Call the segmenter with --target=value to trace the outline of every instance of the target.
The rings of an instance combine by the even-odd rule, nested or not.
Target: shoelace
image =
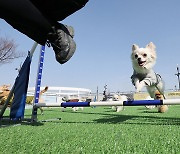
[[[61,30],[57,32],[54,26],[52,27],[53,33],[49,35],[53,35],[57,37],[58,38],[54,41],[56,42],[60,42],[62,39],[62,31]],[[50,41],[48,39],[46,43],[48,47],[51,47],[52,45],[59,49],[60,51],[62,48],[63,47],[59,45],[59,46],[55,43],[54,43]],[[67,34],[71,37],[73,37],[69,34],[71,33]],[[67,46],[69,46],[69,44],[67,41]],[[68,32],[69,32],[69,31],[68,30]]]
[[[49,40],[47,40],[46,43],[47,46],[50,47],[51,47],[51,44]]]
[[[46,44],[48,47],[51,47],[52,45],[61,50],[61,46],[57,46],[55,43],[51,42],[48,40],[47,39]],[[54,33],[50,35],[58,36],[57,39],[60,40],[62,38],[60,37],[59,36],[56,31],[54,26],[53,25],[52,29]],[[61,36],[61,35],[60,34],[60,36]]]

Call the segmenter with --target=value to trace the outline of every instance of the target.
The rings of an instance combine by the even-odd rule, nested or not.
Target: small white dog
[[[151,42],[144,48],[139,48],[139,46],[135,44],[132,47],[132,51],[131,58],[134,71],[133,75],[131,76],[132,82],[136,89],[136,92],[140,92],[144,86],[147,90],[151,98],[157,99],[164,98],[162,97],[163,96],[159,97],[159,94],[164,94],[164,84],[160,75],[155,73],[153,70],[153,66],[155,65],[157,57],[155,48],[156,49],[155,45]],[[157,96],[158,94],[158,98]]]
[[[112,101],[127,101],[127,96],[123,95],[120,95],[114,94],[112,98]],[[112,109],[115,109],[117,113],[118,112],[123,111],[124,110],[124,106],[112,106]]]

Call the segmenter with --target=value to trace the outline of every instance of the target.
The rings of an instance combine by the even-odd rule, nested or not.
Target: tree
[[[0,64],[3,64],[12,62],[14,59],[19,58],[24,56],[24,53],[20,52],[17,52],[17,45],[16,45],[14,40],[6,39],[8,38],[0,38]]]

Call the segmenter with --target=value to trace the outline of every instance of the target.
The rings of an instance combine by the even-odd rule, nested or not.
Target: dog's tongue
[[[145,62],[146,61],[140,61],[138,62],[139,66],[143,66]]]

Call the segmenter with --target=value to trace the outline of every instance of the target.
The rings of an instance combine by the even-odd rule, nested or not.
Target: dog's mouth
[[[141,67],[145,65],[146,61],[138,61],[139,66],[141,66]]]

